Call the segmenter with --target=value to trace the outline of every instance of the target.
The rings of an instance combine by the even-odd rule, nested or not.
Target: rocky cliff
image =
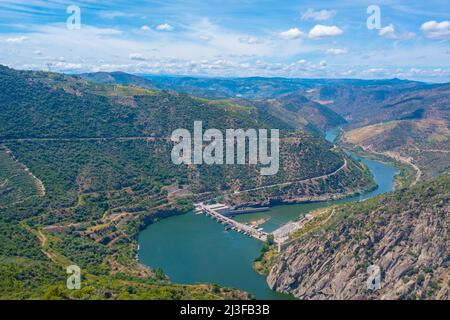
[[[448,238],[450,204],[450,175],[446,174],[436,179],[426,181],[409,190],[403,190],[360,203],[330,208],[308,226],[298,235],[298,241],[289,247],[276,258],[267,280],[270,287],[275,290],[291,294],[300,299],[449,299],[449,252],[450,244]],[[367,270],[370,265],[378,265],[381,271],[381,288],[377,290],[369,290],[367,285],[368,275]]]

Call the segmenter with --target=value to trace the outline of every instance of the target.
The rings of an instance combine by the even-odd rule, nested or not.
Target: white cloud
[[[450,39],[450,21],[444,21],[440,22],[434,21],[429,21],[422,24],[421,29],[424,33],[427,38],[434,39]]]
[[[165,24],[161,24],[156,27],[156,30],[161,31],[172,31],[173,29],[173,28],[170,24],[164,23]]]
[[[347,49],[335,48],[330,48],[326,50],[326,54],[333,55],[342,55],[348,53],[348,51]]]
[[[399,37],[399,39],[403,40],[407,40],[412,39],[416,37],[416,34],[413,32],[408,32],[401,34]]]
[[[346,77],[350,76],[354,74],[354,70],[350,69],[346,70],[345,70],[340,73],[342,75],[340,76]]]
[[[21,43],[29,39],[27,38],[29,37],[23,36],[19,36],[21,37],[8,38],[4,40],[4,42],[9,43]]]
[[[279,36],[283,39],[287,40],[291,40],[300,38],[304,36],[304,33],[300,30],[297,28],[292,28],[288,30],[280,33]]]
[[[338,36],[343,34],[343,30],[336,26],[330,26],[320,25],[318,24],[313,27],[310,31],[308,36],[313,39],[317,38],[330,37]]]
[[[395,29],[392,23],[388,26],[384,27],[379,30],[379,35],[384,37],[392,39],[396,39],[397,37],[396,32],[395,34]]]
[[[213,38],[213,36],[207,35],[199,35],[198,38],[203,41],[208,42],[212,40]]]
[[[42,55],[42,52],[39,50],[35,50],[34,53],[35,55],[40,56]]]
[[[89,26],[83,25],[83,29],[85,33],[94,36],[106,37],[110,37],[119,36],[123,34],[123,31],[119,30],[120,29],[106,28],[100,28]],[[77,32],[80,33],[79,29]]]
[[[393,24],[391,24],[387,26],[380,29],[378,34],[383,37],[390,39],[397,40],[408,40],[413,38],[417,35],[416,34],[412,32],[406,32],[401,34],[397,33]]]
[[[120,11],[104,11],[99,13],[99,16],[105,19],[125,18],[128,18],[138,16],[135,14],[131,13],[127,13]]]
[[[82,64],[76,63],[61,62],[57,62],[57,63],[50,64],[53,66],[51,67],[55,67],[59,70],[64,71],[68,71],[79,70],[83,68]]]
[[[90,71],[107,64],[103,69],[114,69],[115,65],[117,70],[140,73],[205,74],[228,75],[242,75],[245,67],[259,57],[266,59],[272,57],[281,61],[290,57],[315,52],[319,49],[316,45],[305,44],[300,41],[286,41],[275,38],[254,36],[216,25],[207,20],[200,20],[185,26],[169,38],[163,32],[150,32],[152,37],[142,37],[139,33],[130,33],[115,29],[106,29],[85,25],[75,33],[66,29],[64,23],[41,25],[34,25],[29,29],[34,31],[26,34],[30,38],[23,45],[20,58],[11,46],[0,46],[0,56],[4,64],[19,67],[30,63],[30,58],[35,63],[40,63],[44,69],[49,61],[57,61],[58,57],[65,56],[68,62],[82,64],[83,70]],[[236,63],[232,66],[226,66],[212,65],[211,72],[207,64],[200,64],[194,67],[187,65],[184,61],[200,61],[204,59],[211,61],[220,60],[228,60]],[[246,68],[249,74],[258,75],[256,67]],[[33,54],[36,49],[45,53],[41,58]],[[261,40],[260,44],[248,45],[245,41],[254,43],[256,39]],[[169,59],[176,59],[156,66],[157,61],[169,61]],[[11,34],[0,39],[11,38],[19,35]],[[270,70],[281,67],[272,64]],[[137,29],[142,33],[139,28],[145,23],[141,23]],[[57,71],[55,66],[53,71]]]
[[[335,65],[325,54],[320,58],[320,53],[336,54],[342,52],[344,45],[331,42],[313,41],[286,41],[269,33],[254,35],[257,39],[264,40],[262,44],[250,45],[244,42],[254,42],[250,35],[214,24],[206,20],[198,20],[167,36],[161,32],[150,32],[152,37],[141,37],[139,33],[125,32],[115,29],[98,28],[86,25],[75,33],[66,29],[64,24],[31,25],[29,33],[16,33],[4,34],[0,38],[0,55],[3,64],[20,69],[47,69],[51,63],[51,71],[77,70],[75,72],[102,71],[121,71],[143,74],[181,74],[223,76],[275,76],[298,77],[362,77],[367,78],[392,77],[396,75],[392,68],[403,67],[408,71],[400,71],[398,77],[436,81],[448,81],[450,77],[450,61],[446,52],[447,48],[442,43],[429,41],[414,43],[415,47],[407,46],[399,46],[394,50],[386,49],[373,50],[361,48],[356,52],[349,48],[348,55],[339,57],[340,63]],[[25,34],[29,39],[20,45],[20,50],[14,45],[5,45],[4,39],[18,37]],[[439,61],[439,66],[426,69],[422,66],[429,61]],[[378,74],[376,68],[387,64],[391,66]],[[424,71],[420,74],[410,71],[411,66]],[[33,53],[37,50],[44,53],[41,57]],[[375,55],[369,59],[364,57],[369,52]],[[328,66],[320,60],[326,57],[328,61]],[[372,68],[371,72],[364,73],[365,68]],[[208,42],[200,40],[201,35],[205,37]],[[138,29],[145,23],[138,24]],[[354,71],[351,75],[349,69]]]
[[[129,57],[131,60],[140,61],[146,61],[147,59],[140,53],[131,53],[129,56]]]
[[[335,16],[336,12],[335,10],[325,10],[315,11],[314,9],[310,8],[302,15],[301,19],[304,20],[323,21],[325,21]]]
[[[143,25],[141,28],[142,31],[148,31],[152,29],[147,25]]]
[[[249,36],[244,36],[246,37],[241,37],[238,39],[240,43],[248,44],[251,45],[255,44],[259,44],[263,43],[263,41],[255,37]]]

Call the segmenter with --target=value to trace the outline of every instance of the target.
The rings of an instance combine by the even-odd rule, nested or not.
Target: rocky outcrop
[[[280,254],[272,268],[267,280],[270,287],[275,290],[291,294],[300,299],[449,299],[449,252],[448,227],[450,207],[450,180],[447,174],[438,179],[424,182],[410,190],[399,191],[389,195],[356,204],[351,204],[336,208],[328,222],[318,231],[306,234]],[[381,288],[377,290],[369,290],[367,284],[369,276],[367,270],[370,265],[377,265],[381,271]]]

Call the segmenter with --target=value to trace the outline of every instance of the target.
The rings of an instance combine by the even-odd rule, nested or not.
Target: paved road
[[[348,164],[347,159],[344,158],[344,164],[339,168],[333,172],[328,174],[311,178],[299,180],[288,182],[276,184],[260,187],[234,192],[233,194],[237,194],[236,195],[253,191],[256,191],[270,188],[287,186],[292,184],[308,182],[326,178],[335,175],[347,167]]]

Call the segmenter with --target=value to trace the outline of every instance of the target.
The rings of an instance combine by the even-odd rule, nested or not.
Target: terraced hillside
[[[345,133],[342,138],[343,142],[359,146],[368,151],[380,153],[410,164],[416,169],[418,177],[432,177],[450,168],[450,132],[448,128],[448,122],[444,119],[426,119],[422,120],[410,120],[396,121],[378,124],[355,129]]]
[[[40,180],[39,181],[29,169],[17,161],[12,155],[11,151],[3,146],[0,150],[0,207],[13,206],[26,201],[31,198],[45,195],[45,188]]]

